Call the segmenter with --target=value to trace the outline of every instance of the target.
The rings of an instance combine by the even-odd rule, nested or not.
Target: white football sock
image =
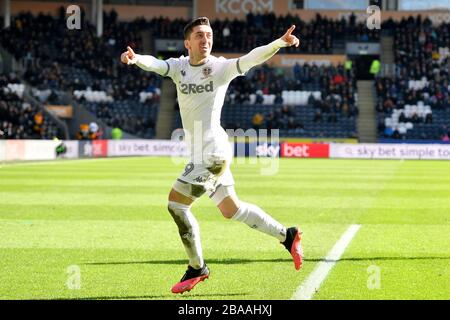
[[[240,201],[240,206],[238,210],[232,218],[234,220],[242,222],[246,224],[250,227],[277,238],[280,242],[284,242],[286,238],[286,229],[283,225],[278,222],[256,205]]]
[[[202,254],[202,250],[200,238],[200,234],[198,222],[190,210],[190,206],[182,204],[175,202],[169,201],[168,209],[178,227],[180,236],[184,246],[187,254],[189,258],[189,265],[196,269],[199,269],[203,267],[204,263]]]

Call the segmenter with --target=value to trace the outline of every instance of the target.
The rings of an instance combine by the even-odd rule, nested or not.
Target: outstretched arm
[[[299,39],[295,36],[291,34],[295,28],[295,25],[292,25],[282,37],[278,39],[267,45],[258,47],[254,49],[247,54],[239,58],[238,62],[239,72],[244,73],[250,69],[255,66],[263,63],[268,60],[278,52],[280,48],[292,46],[298,47],[300,43]]]
[[[154,72],[160,75],[166,76],[169,70],[169,65],[164,61],[156,58],[150,55],[143,55],[135,54],[133,50],[128,46],[126,52],[122,53],[121,58],[121,62],[130,65],[136,64],[139,67],[144,70]]]

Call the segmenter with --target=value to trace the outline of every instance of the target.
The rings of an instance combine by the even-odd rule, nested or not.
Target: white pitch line
[[[0,169],[1,167],[8,168],[6,167],[25,166],[48,165],[52,165],[67,164],[81,162],[92,162],[105,161],[113,158],[84,158],[82,159],[62,159],[35,161],[29,161],[17,162],[3,163],[3,165],[0,165]]]
[[[320,262],[306,280],[298,287],[291,300],[310,300],[318,290],[320,286],[336,263],[341,257],[347,247],[358,231],[362,225],[350,225],[350,226],[337,242],[325,258],[325,261]]]

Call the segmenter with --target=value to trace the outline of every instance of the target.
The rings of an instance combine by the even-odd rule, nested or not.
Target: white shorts
[[[208,167],[203,164],[194,164],[191,162],[187,164],[184,171],[177,179],[173,186],[173,189],[182,194],[194,200],[200,197],[206,192],[216,203],[219,196],[224,193],[223,190],[228,188],[219,188],[222,187],[227,187],[234,186],[234,179],[231,172],[228,161],[222,161],[218,161],[213,165]],[[232,196],[234,192],[234,187],[233,191],[225,192]]]

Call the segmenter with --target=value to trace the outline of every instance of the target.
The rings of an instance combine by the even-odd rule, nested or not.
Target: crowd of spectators
[[[15,17],[10,28],[0,31],[2,46],[12,53],[16,59],[23,59],[27,72],[24,77],[33,85],[49,88],[58,88],[71,91],[84,89],[88,86],[94,86],[100,90],[114,93],[116,99],[126,99],[130,95],[140,91],[144,91],[150,86],[160,87],[159,78],[151,73],[141,71],[137,68],[128,68],[120,63],[118,57],[128,44],[138,51],[142,51],[142,45],[141,32],[144,27],[141,22],[118,22],[115,11],[105,15],[103,37],[97,38],[94,26],[86,22],[81,26],[81,30],[69,30],[66,26],[65,13],[63,9],[58,18],[42,14],[35,16],[28,13],[23,13]],[[79,77],[73,75],[73,69],[85,71],[89,77],[83,77],[83,72]]]
[[[22,13],[14,17],[10,28],[0,31],[1,45],[12,53],[18,59],[23,61],[26,68],[25,79],[40,90],[53,90],[47,98],[57,102],[56,90],[64,90],[70,92],[89,89],[95,91],[103,91],[116,101],[135,101],[139,99],[139,92],[153,92],[162,85],[160,77],[136,68],[130,68],[121,64],[118,58],[121,52],[129,45],[138,52],[142,52],[143,45],[142,36],[143,31],[148,31],[153,37],[181,39],[181,32],[188,21],[182,19],[154,18],[150,20],[138,19],[132,22],[119,22],[115,10],[104,14],[104,22],[103,35],[97,39],[94,26],[88,23],[83,12],[81,30],[69,30],[66,26],[66,12],[62,7],[57,18],[42,14],[35,16],[29,13]],[[214,32],[214,52],[247,52],[257,46],[267,44],[282,35],[290,25],[295,24],[302,43],[298,48],[285,48],[282,52],[293,53],[333,53],[333,41],[347,40],[372,41],[379,40],[379,31],[370,30],[362,23],[357,23],[354,14],[348,19],[332,20],[317,14],[315,18],[308,22],[303,21],[298,15],[276,16],[272,13],[258,14],[249,13],[243,20],[215,20],[211,21]],[[341,115],[353,118],[357,115],[354,78],[342,67],[328,67],[311,65],[297,66],[293,69],[293,76],[287,76],[282,69],[263,67],[249,78],[239,78],[231,85],[227,102],[246,104],[249,94],[259,92],[257,99],[263,94],[276,94],[275,105],[280,108],[284,104],[281,90],[308,90],[309,85],[319,87],[323,98],[318,100],[312,98],[311,104],[316,111],[315,121],[336,122]],[[111,111],[109,116],[103,111],[104,106],[99,105],[100,112],[95,112],[108,123],[120,124],[124,130],[129,130],[133,133],[141,132],[142,127],[154,123],[156,119],[135,119],[131,113],[119,114]],[[279,112],[275,110],[273,115],[269,114],[264,116],[268,126],[274,126],[281,122],[282,126],[303,127],[294,117],[278,117]],[[150,104],[157,102],[159,96],[155,95]]]
[[[386,76],[377,78],[375,82],[377,97],[376,107],[379,117],[379,123],[378,128],[380,137],[402,139],[406,138],[406,134],[400,134],[396,128],[385,128],[384,119],[392,114],[396,109],[401,110],[407,105],[416,105],[420,103],[431,107],[431,112],[424,117],[414,114],[407,116],[401,111],[398,121],[404,123],[410,122],[414,124],[422,123],[427,124],[432,129],[436,120],[432,113],[436,113],[449,117],[446,121],[450,124],[450,74],[450,23],[444,23],[434,27],[430,19],[418,16],[417,18],[410,17],[396,23],[391,21],[385,25],[393,30],[394,40],[395,74],[390,77]],[[428,133],[424,132],[420,138],[427,139],[445,139],[448,134],[447,126],[443,125],[438,131],[432,130]]]
[[[265,114],[259,112],[255,114],[252,119],[253,129],[257,130],[262,129],[268,129],[269,131],[273,129],[289,130],[293,130],[300,129],[299,132],[302,133],[305,131],[305,127],[303,123],[297,118],[292,106],[284,105],[281,108],[277,108]]]
[[[155,120],[151,117],[140,117],[130,113],[131,114],[116,113],[109,108],[104,104],[97,108],[96,115],[104,121],[108,126],[115,128],[120,128],[127,132],[133,133],[139,136],[143,137],[148,138],[149,129],[155,129]]]
[[[8,88],[8,84],[15,84],[20,83],[15,74],[0,74],[0,139],[52,139],[55,137],[61,138],[63,136],[54,123],[44,114],[42,110],[38,107],[23,100],[17,93],[12,91]]]
[[[103,129],[95,122],[88,123],[90,124],[84,123],[80,124],[78,133],[77,134],[77,139],[80,140],[99,140],[103,138]]]
[[[85,21],[83,10],[81,30],[69,30],[66,26],[66,17],[65,10],[61,9],[58,18],[42,14],[35,16],[29,13],[22,13],[12,19],[11,28],[0,30],[1,45],[14,55],[16,59],[23,61],[26,71],[23,78],[35,88],[41,90],[51,90],[45,102],[58,102],[58,96],[57,92],[62,90],[73,94],[75,90],[83,90],[102,91],[117,101],[127,101],[130,109],[139,103],[139,92],[150,92],[154,94],[147,105],[153,108],[159,101],[159,95],[155,94],[161,85],[161,78],[153,73],[145,72],[137,67],[131,68],[123,65],[118,58],[123,50],[128,45],[132,47],[137,51],[142,51],[141,31],[147,26],[145,20],[137,20],[133,22],[117,22],[117,14],[113,11],[104,15],[104,30],[102,38],[96,37],[94,26]],[[123,126],[122,129],[137,134],[142,131],[141,121],[147,124],[154,123],[154,119],[128,119],[134,116],[125,110],[121,113],[113,113],[110,118],[104,120],[109,123],[116,123]],[[79,103],[84,104],[85,100],[81,99]]]
[[[356,23],[356,17],[353,15],[347,20],[343,18],[339,20],[334,20],[324,17],[319,14],[312,20],[308,22],[303,21],[300,16],[288,14],[284,16],[277,16],[273,13],[259,14],[254,14],[250,12],[247,16],[245,20],[216,20],[212,21],[212,26],[214,33],[214,47],[216,51],[225,52],[247,52],[258,46],[267,44],[284,34],[287,29],[294,23],[297,27],[295,32],[298,34],[301,40],[301,46],[297,47],[291,47],[283,50],[287,53],[330,54],[332,53],[334,41],[356,40],[359,41],[377,41],[381,38],[378,30],[369,30],[364,23]]]
[[[340,40],[377,41],[381,38],[378,30],[369,30],[364,23],[357,23],[355,15],[351,15],[349,19],[332,20],[319,14],[310,22],[303,21],[300,16],[290,14],[277,16],[273,13],[255,13],[249,12],[245,19],[226,19],[222,20],[216,19],[211,21],[212,28],[214,33],[214,51],[221,52],[247,52],[258,46],[267,44],[279,37],[294,23],[297,28],[297,32],[300,36],[302,45],[297,48],[292,47],[284,50],[288,53],[308,53],[319,54],[332,53],[333,41]],[[160,17],[145,23],[148,30],[151,30],[154,37],[179,39],[183,37],[182,30],[189,21],[182,19],[171,19]]]
[[[275,95],[275,102],[276,110],[270,114],[263,115],[267,127],[287,127],[288,125],[302,127],[301,123],[296,123],[295,119],[289,120],[292,116],[289,112],[290,106],[283,106],[285,102],[282,97],[282,90],[312,91],[311,88],[321,92],[321,99],[314,98],[313,94],[309,96],[307,108],[313,108],[315,111],[314,122],[337,122],[339,117],[343,116],[354,119],[358,114],[355,94],[356,90],[356,82],[352,69],[346,70],[343,65],[333,66],[318,66],[314,64],[305,64],[301,66],[297,63],[289,74],[283,68],[275,68],[265,65],[256,69],[246,77],[240,77],[234,80],[230,85],[228,93],[225,99],[225,104],[250,104],[250,94],[256,94],[255,104],[261,103],[263,95]],[[254,119],[258,123],[262,122],[258,116]]]
[[[313,63],[300,65],[296,64],[292,69],[273,67],[266,64],[251,70],[246,77],[238,77],[231,82],[225,100],[222,116],[223,126],[228,129],[275,129],[279,129],[281,134],[289,136],[319,137],[331,137],[352,138],[356,137],[356,119],[358,113],[355,76],[351,68],[346,68],[342,65],[333,66],[317,65]],[[304,100],[288,99],[289,92],[304,92],[308,98]],[[274,98],[273,103],[265,100],[269,95]],[[180,124],[179,120],[174,126],[178,128]]]

